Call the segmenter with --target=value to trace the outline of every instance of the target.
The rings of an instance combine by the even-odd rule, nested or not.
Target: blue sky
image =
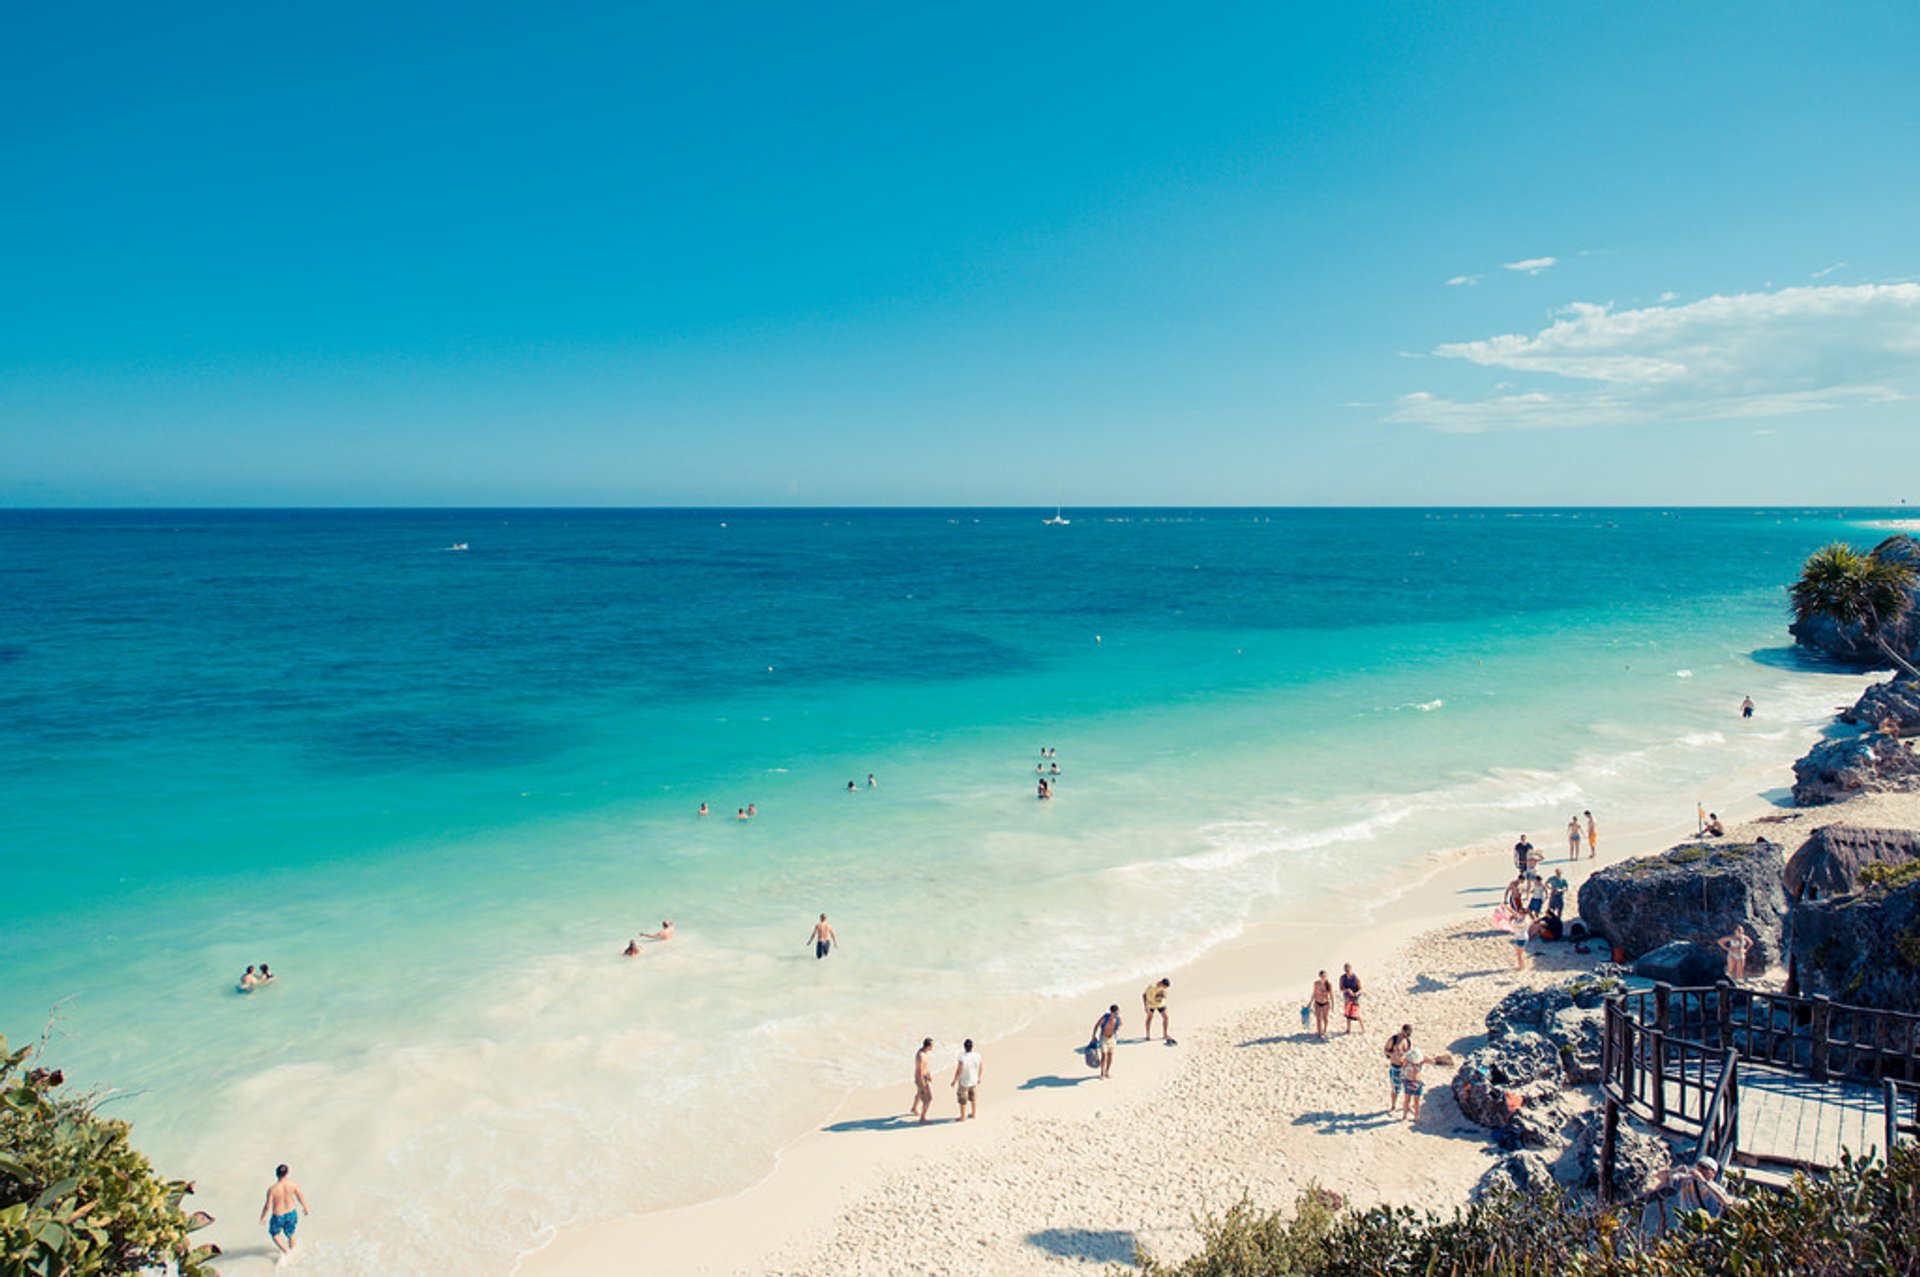
[[[1920,10],[1909,4],[1630,6],[970,6],[341,5],[16,5],[0,48],[0,504],[1042,504],[1306,504],[1895,503],[1920,464]]]

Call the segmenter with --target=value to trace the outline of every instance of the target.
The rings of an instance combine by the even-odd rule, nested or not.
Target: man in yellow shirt
[[[1153,1021],[1156,1012],[1160,1018],[1163,1039],[1170,1045],[1173,1041],[1169,1035],[1169,1029],[1167,1015],[1167,1003],[1170,980],[1164,978],[1150,985],[1143,991],[1143,1004],[1146,1020],[1146,1039],[1150,1041]]]

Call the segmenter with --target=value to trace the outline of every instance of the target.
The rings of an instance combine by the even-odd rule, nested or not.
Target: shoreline
[[[1404,1002],[1419,1036],[1425,1011],[1437,1012],[1449,1042],[1481,1032],[1485,1010],[1515,981],[1510,949],[1485,920],[1510,874],[1503,850],[1433,856],[1421,873],[1352,918],[1333,918],[1309,928],[1264,921],[1170,972],[1179,1046],[1142,1049],[1137,989],[1047,1007],[1013,1035],[980,1045],[986,1064],[979,1121],[951,1121],[952,1094],[945,1084],[956,1043],[936,1042],[934,1121],[913,1137],[903,1117],[910,1086],[856,1087],[775,1156],[771,1170],[737,1193],[612,1220],[562,1226],[514,1265],[514,1277],[625,1272],[637,1254],[692,1274],[977,1271],[986,1248],[1023,1226],[1014,1207],[1056,1184],[1006,1147],[1050,1135],[1065,1146],[1106,1143],[1113,1125],[1169,1127],[1165,1138],[1191,1144],[1177,1129],[1210,1114],[1168,1108],[1213,1061],[1233,1025],[1267,1023],[1261,1042],[1282,1050],[1299,1037],[1297,1011],[1316,969],[1352,962],[1369,987],[1369,1006],[1384,1009],[1397,1001],[1373,996],[1379,973],[1399,973],[1425,954],[1473,951],[1483,955],[1471,973],[1439,973],[1439,988],[1455,990],[1444,1012],[1428,989]],[[1437,1207],[1462,1202],[1494,1141],[1480,1132],[1445,1141],[1453,1173],[1412,1179],[1367,1171],[1362,1181],[1390,1203]],[[1115,1232],[1069,1228],[1046,1232],[993,1255],[993,1271],[1042,1273],[1131,1261],[1131,1250],[1062,1238]],[[1600,858],[1573,863],[1573,894],[1591,868],[1663,850],[1694,833],[1691,819],[1603,821]],[[1018,1170],[983,1236],[956,1236],[942,1187],[962,1164],[996,1179]],[[1774,832],[1797,816],[1831,824],[1840,806],[1795,810],[1768,800],[1780,777],[1775,764],[1738,777],[1738,797],[1717,807],[1734,831],[1766,815]],[[1109,1000],[1118,1000],[1125,1023],[1111,1081],[1100,1083],[1072,1050]],[[1283,1169],[1239,1165],[1240,1189],[1202,1196],[1201,1208],[1219,1211],[1258,1187],[1257,1205],[1289,1207],[1304,1179]],[[1312,1162],[1327,1155],[1377,1162],[1352,1144],[1315,1146],[1354,1133],[1330,1118],[1331,1137],[1268,1131],[1266,1143]],[[1372,1018],[1351,1043],[1351,1072],[1372,1078],[1378,1042],[1399,1025]],[[845,1240],[906,1204],[920,1221],[854,1246]],[[1167,1246],[1194,1239],[1185,1212],[1173,1211],[1160,1231]],[[1430,1077],[1430,1114],[1451,1110],[1448,1070]],[[1255,1090],[1249,1111],[1265,1110],[1265,1120],[1294,1120]],[[1489,992],[1459,1005],[1468,974]],[[1533,840],[1550,852],[1559,847],[1557,830]],[[1607,957],[1596,944],[1583,959],[1591,965]],[[1541,970],[1559,974],[1575,966],[1550,961]],[[836,1249],[832,1262],[812,1260],[824,1247]],[[1097,1170],[1082,1189],[1102,1193]],[[1402,1150],[1426,1160],[1434,1148]],[[1162,1196],[1187,1184],[1161,1183]]]

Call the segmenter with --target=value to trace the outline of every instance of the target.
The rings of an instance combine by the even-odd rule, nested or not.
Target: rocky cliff
[[[1885,668],[1890,664],[1877,646],[1865,638],[1858,625],[1842,629],[1824,618],[1793,622],[1789,628],[1797,643],[1845,663],[1873,668]],[[1920,644],[1920,594],[1920,581],[1909,592],[1908,606],[1900,620],[1884,629],[1883,634],[1889,644],[1911,660]],[[1920,542],[1905,534],[1897,534],[1881,542],[1873,551],[1874,555],[1911,564],[1920,570]]]
[[[1792,953],[1802,994],[1824,994],[1845,1003],[1910,1012],[1920,1008],[1920,862],[1863,871],[1864,887],[1852,895],[1799,903],[1793,912]]]
[[[1796,806],[1814,806],[1844,800],[1860,792],[1911,792],[1920,789],[1920,759],[1906,742],[1877,732],[1864,733],[1821,741],[1793,766],[1794,776],[1793,795]]]
[[[1728,843],[1710,842],[1684,844],[1658,856],[1639,858],[1602,868],[1581,885],[1578,895],[1578,913],[1589,929],[1633,959],[1677,941],[1708,944],[1730,933],[1737,923],[1746,926],[1756,943],[1748,958],[1749,971],[1761,971],[1781,958],[1786,899],[1782,883],[1784,849],[1768,841]]]

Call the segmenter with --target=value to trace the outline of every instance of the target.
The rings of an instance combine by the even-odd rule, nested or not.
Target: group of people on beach
[[[983,1075],[983,1063],[972,1038],[964,1039],[961,1051],[957,1057],[950,1084],[955,1092],[959,1110],[958,1120],[962,1121],[978,1117],[978,1091]],[[914,1058],[914,1097],[909,1109],[909,1116],[916,1116],[920,1124],[928,1123],[933,1097],[933,1085],[930,1059],[935,1043],[933,1037],[926,1037]]]
[[[1313,1032],[1321,1039],[1328,1038],[1328,1025],[1335,988],[1324,970],[1320,970],[1311,988],[1308,1003],[1302,1007],[1301,1015],[1303,1027],[1311,1021]],[[1347,1034],[1356,1027],[1365,1028],[1361,1010],[1362,983],[1350,964],[1343,964],[1343,973],[1338,982]]]
[[[1514,945],[1516,970],[1526,970],[1530,965],[1531,946],[1537,941],[1558,941],[1567,933],[1563,918],[1569,882],[1558,868],[1545,880],[1538,871],[1545,858],[1522,832],[1513,849],[1515,872],[1495,913],[1496,924],[1509,932]],[[1568,861],[1580,860],[1583,838],[1587,860],[1597,858],[1597,825],[1591,811],[1587,809],[1567,822]]]

